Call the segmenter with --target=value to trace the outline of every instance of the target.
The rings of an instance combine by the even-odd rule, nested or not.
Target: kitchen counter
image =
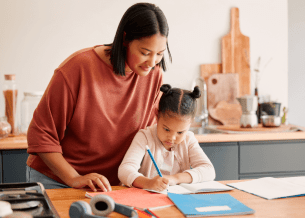
[[[23,149],[27,149],[28,145],[27,144],[27,140],[25,135],[21,135],[17,136],[9,137],[2,139],[0,139],[0,150],[10,150]]]
[[[257,132],[253,133],[247,132],[243,132],[230,134],[224,133],[203,134],[203,135],[199,134],[195,134],[195,136],[200,143],[204,143],[233,142],[256,141],[263,141],[286,140],[298,140],[305,139],[305,131],[298,131],[296,132]],[[0,140],[0,150],[26,149],[27,149],[27,141],[25,135],[19,135],[21,136],[9,137]],[[296,127],[295,125],[289,125],[292,127]]]
[[[268,131],[249,133],[250,130],[236,133],[221,133],[199,134],[195,135],[199,142],[200,146],[213,164],[216,172],[216,180],[233,180],[257,178],[267,176],[280,177],[305,175],[305,161],[304,157],[305,149],[305,131],[281,132],[269,132],[281,130],[272,128]],[[27,148],[27,140],[25,135],[19,135],[21,136],[9,137],[0,140],[0,167],[0,183],[4,183],[25,182],[26,161],[28,157]]]
[[[223,142],[233,142],[254,141],[263,141],[284,140],[292,140],[305,139],[305,132],[303,131],[297,131],[299,132],[294,132],[274,133],[245,133],[227,134],[221,133],[217,134],[213,134],[195,135],[196,139],[201,143]]]

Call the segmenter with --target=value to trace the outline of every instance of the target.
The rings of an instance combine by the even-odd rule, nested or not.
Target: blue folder
[[[168,193],[168,196],[176,206],[184,215],[186,217],[209,216],[239,215],[252,214],[256,212],[242,203],[233,197],[229,194],[188,194],[190,195],[180,194]]]

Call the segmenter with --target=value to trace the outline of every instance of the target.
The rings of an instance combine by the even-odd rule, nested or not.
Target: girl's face
[[[191,123],[192,120],[190,116],[182,117],[179,116],[175,117],[171,117],[165,114],[161,114],[158,119],[157,128],[157,134],[159,139],[163,145],[167,150],[171,150],[171,148],[180,143],[184,140],[186,134],[190,127]]]
[[[146,37],[138,40],[134,40],[128,43],[127,48],[127,52],[125,72],[133,71],[140,76],[144,76],[148,75],[152,68],[162,60],[165,49],[166,51],[166,46],[167,38],[159,33],[150,37]]]

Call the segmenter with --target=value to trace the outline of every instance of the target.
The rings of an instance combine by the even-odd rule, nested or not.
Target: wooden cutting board
[[[209,77],[214,74],[222,73],[222,64],[204,64],[200,65],[200,72],[201,76],[205,81],[207,83]]]
[[[216,106],[215,108],[210,108],[209,112],[211,116],[212,117],[217,120],[221,122],[224,125],[240,125],[240,119],[242,115],[242,109],[240,104],[238,103],[229,103],[225,101],[220,101]]]
[[[222,73],[222,64],[218,63],[216,64],[204,64],[200,65],[200,74],[201,76],[205,81],[207,85],[208,79],[209,77],[214,74]],[[217,120],[216,120],[209,115],[208,119],[209,121],[209,125],[222,125],[222,123]]]
[[[225,101],[229,103],[239,103],[236,98],[238,97],[239,91],[238,79],[239,75],[234,73],[230,73],[226,74],[214,74],[209,77],[207,84],[207,95],[208,97],[207,102],[208,108],[215,108],[217,103],[221,101]]]
[[[222,73],[239,73],[239,95],[241,96],[251,94],[251,85],[250,81],[251,77],[250,72],[250,49],[249,38],[241,33],[239,23],[239,9],[235,7],[231,9],[231,29],[229,34],[225,35],[222,39]]]
[[[234,73],[223,74],[219,73],[220,74],[214,74],[209,77],[207,84],[207,94],[208,98],[207,99],[208,111],[210,112],[210,116],[214,119],[220,122],[220,124],[238,124],[240,120],[241,114],[241,107],[239,103],[236,98],[238,97],[239,91],[239,87],[238,83],[239,79],[239,75]],[[233,109],[234,107],[237,111],[237,113],[231,113]]]
[[[281,125],[278,127],[263,127],[262,124],[258,124],[258,126],[251,128],[243,128],[239,126],[241,125],[231,125],[217,126],[217,129],[231,131],[249,132],[258,132],[256,131],[263,132],[283,132],[287,131],[292,127],[289,125]]]

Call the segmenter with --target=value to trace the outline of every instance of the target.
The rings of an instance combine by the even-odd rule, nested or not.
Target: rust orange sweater
[[[133,73],[126,73],[125,77],[115,75],[111,66],[107,65],[96,53],[93,47],[75,53],[62,63],[56,70],[40,102],[35,111],[27,135],[29,157],[26,164],[34,169],[57,181],[63,183],[44,163],[36,153],[43,152],[57,152],[62,153],[64,157],[81,176],[93,172],[101,174],[107,177],[111,185],[118,185],[119,181],[117,176],[118,168],[135,135],[140,130],[155,123],[155,110],[158,106],[160,95],[159,89],[162,84],[162,70],[157,66],[145,78]]]

